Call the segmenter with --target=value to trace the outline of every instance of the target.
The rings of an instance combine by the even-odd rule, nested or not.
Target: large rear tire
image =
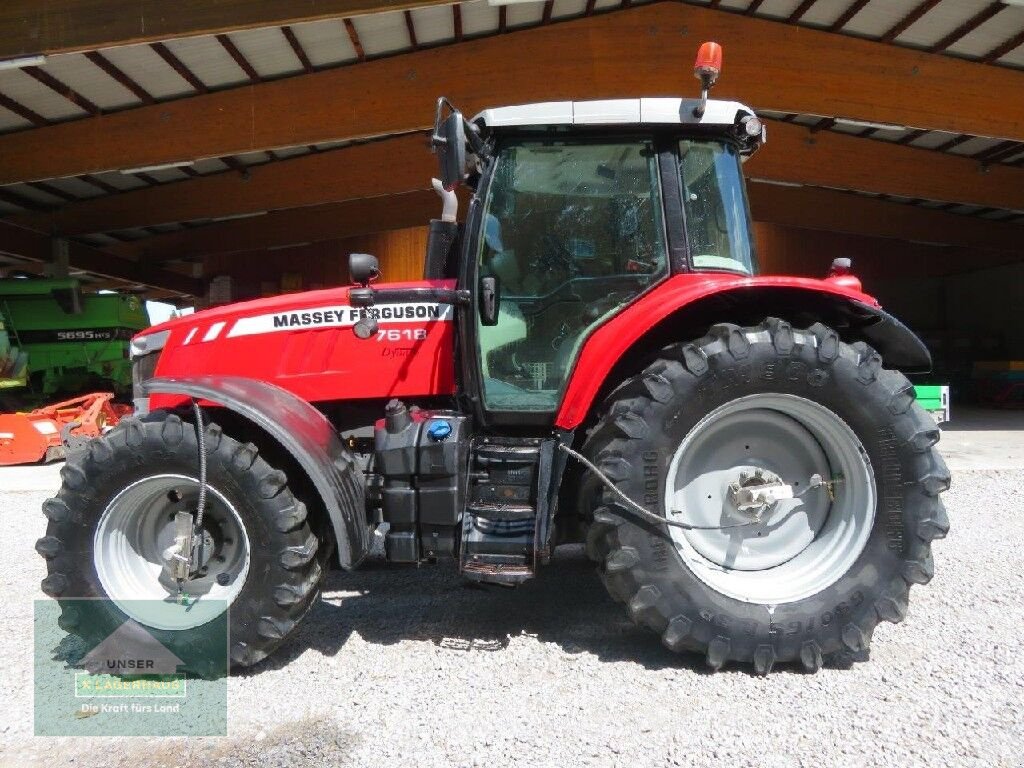
[[[866,651],[878,621],[900,622],[906,613],[910,585],[927,583],[934,574],[930,543],[946,534],[949,525],[939,494],[949,487],[950,475],[934,447],[940,437],[936,425],[914,401],[914,388],[902,374],[883,368],[880,356],[865,343],[843,344],[835,331],[819,324],[803,331],[771,318],[756,328],[717,324],[701,340],[667,347],[659,359],[615,390],[583,450],[623,492],[653,513],[691,524],[733,526],[722,530],[687,530],[643,522],[606,488],[582,495],[591,519],[586,545],[613,597],[627,604],[633,620],[658,632],[670,650],[701,652],[714,670],[729,661],[751,662],[758,673],[767,674],[777,662],[798,661],[812,673],[832,654]],[[837,480],[830,495],[825,485],[808,490],[799,498],[776,502],[756,521],[728,500],[728,483],[780,479],[800,492],[816,474]]]
[[[49,521],[46,534],[35,547],[46,560],[48,573],[41,583],[44,592],[54,598],[105,598],[110,601],[89,605],[88,610],[109,610],[113,626],[130,617],[159,639],[171,635],[202,640],[203,627],[229,608],[230,664],[247,667],[267,657],[291,634],[318,595],[323,571],[317,556],[318,542],[310,527],[305,505],[291,493],[285,474],[264,462],[253,444],[239,442],[224,434],[217,424],[207,424],[204,434],[207,459],[207,510],[203,521],[209,544],[204,576],[185,583],[186,591],[200,599],[193,605],[170,608],[157,602],[173,594],[176,586],[162,567],[161,552],[173,538],[173,514],[179,510],[194,512],[198,493],[198,441],[195,426],[173,413],[155,412],[142,419],[128,418],[106,436],[90,441],[86,450],[73,453],[61,472],[63,483],[56,497],[46,501],[42,508]],[[69,600],[62,603],[61,627],[74,632],[85,605]]]

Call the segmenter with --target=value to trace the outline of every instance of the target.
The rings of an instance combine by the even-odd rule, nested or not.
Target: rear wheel
[[[229,610],[230,663],[249,667],[273,652],[294,629],[317,596],[322,573],[317,556],[318,542],[310,528],[304,504],[293,496],[284,473],[268,465],[251,443],[241,443],[225,435],[216,424],[208,424],[204,433],[207,458],[207,494],[199,548],[188,579],[182,583],[184,598],[167,564],[168,548],[173,548],[177,512],[196,513],[198,498],[198,442],[195,427],[174,413],[157,412],[143,419],[125,419],[107,435],[89,442],[86,450],[74,453],[62,470],[63,484],[57,496],[44,503],[48,534],[37,542],[37,551],[47,560],[48,574],[41,584],[44,592],[55,598],[106,598],[110,603],[90,604],[89,611],[108,610],[114,627],[126,617],[146,627],[158,638],[204,642],[204,627]],[[80,622],[83,603],[62,602],[62,625],[72,632]]]
[[[938,494],[949,486],[949,473],[934,447],[940,432],[914,400],[912,385],[899,373],[883,369],[879,355],[862,343],[847,345],[823,324],[796,331],[783,321],[770,320],[758,327],[716,326],[700,341],[668,347],[661,358],[612,393],[608,410],[588,440],[585,451],[624,493],[654,513],[701,529],[661,526],[640,521],[607,489],[591,495],[588,551],[599,563],[611,595],[627,603],[632,618],[660,633],[669,649],[702,652],[713,669],[731,660],[753,663],[758,672],[767,673],[776,662],[797,661],[814,672],[831,653],[866,650],[878,620],[900,621],[906,613],[909,586],[932,577],[931,540],[944,536],[949,525]]]

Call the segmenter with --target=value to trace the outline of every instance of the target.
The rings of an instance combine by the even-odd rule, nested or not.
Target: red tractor
[[[655,98],[536,104],[488,109],[469,122],[443,98],[438,104],[433,143],[441,165],[442,218],[431,222],[423,281],[377,285],[378,260],[362,253],[350,256],[352,285],[218,307],[151,328],[132,341],[137,414],[68,459],[59,494],[43,504],[49,527],[36,547],[49,566],[42,590],[54,598],[102,597],[137,623],[165,633],[201,634],[203,625],[228,610],[231,664],[247,667],[267,657],[289,636],[317,598],[325,568],[357,568],[378,536],[391,563],[450,563],[471,581],[514,586],[533,577],[559,544],[584,542],[612,596],[674,651],[701,653],[715,670],[730,661],[749,663],[762,675],[784,661],[816,671],[830,655],[865,651],[877,622],[904,619],[910,586],[932,579],[931,542],[949,529],[940,495],[951,478],[935,447],[940,434],[902,373],[930,370],[930,355],[920,340],[867,294],[841,258],[824,279],[758,275],[741,167],[766,137],[759,117],[737,102],[707,100],[720,65],[720,48],[706,44],[698,57],[701,99]],[[464,224],[456,224],[460,183],[472,192]],[[75,627],[70,606],[62,624]]]

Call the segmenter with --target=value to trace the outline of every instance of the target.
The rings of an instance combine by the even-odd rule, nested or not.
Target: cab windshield
[[[685,221],[691,264],[694,270],[726,270],[752,274],[756,273],[756,263],[752,245],[751,225],[738,152],[732,145],[712,141],[680,140],[679,145],[679,162],[683,193]]]

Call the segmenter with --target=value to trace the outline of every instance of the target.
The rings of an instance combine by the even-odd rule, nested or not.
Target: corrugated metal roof
[[[88,116],[86,112],[31,76],[24,70],[15,69],[11,70],[0,70],[0,92],[6,96],[50,121],[58,121]]]
[[[212,89],[247,83],[249,78],[224,47],[214,36],[205,35],[166,41],[166,45],[177,58],[208,87]]]
[[[342,22],[339,18],[320,21],[303,23],[292,25],[293,32],[314,67],[322,67],[354,61],[358,56],[346,32]]]
[[[170,99],[194,93],[192,86],[185,80],[148,45],[141,44],[102,49],[101,54],[124,73],[131,73],[130,77],[149,94],[156,99]],[[72,54],[78,56],[82,54]]]
[[[279,27],[272,27],[231,32],[228,36],[261,77],[270,78],[303,72],[302,64],[293,50]]]

